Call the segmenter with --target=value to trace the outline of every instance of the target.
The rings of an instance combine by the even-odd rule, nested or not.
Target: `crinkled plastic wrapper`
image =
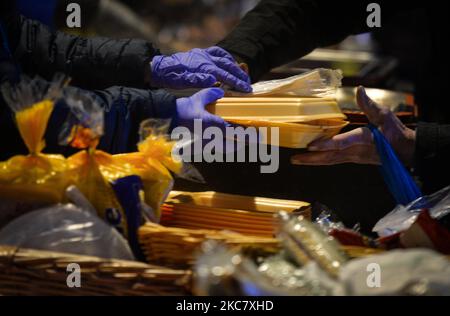
[[[65,158],[59,155],[42,154],[45,145],[44,134],[54,106],[54,101],[58,98],[62,88],[65,84],[64,77],[58,77],[45,89],[45,82],[38,78],[32,79],[24,78],[17,86],[3,85],[2,92],[5,100],[15,113],[15,117],[19,132],[29,152],[27,156],[19,155],[15,156],[4,162],[0,163],[0,198],[10,200],[16,200],[39,204],[54,203],[62,201],[64,197],[64,191],[71,179],[67,176],[67,164]]]
[[[405,206],[399,205],[392,211],[379,220],[373,228],[373,231],[377,233],[380,236],[386,236],[406,230],[415,222],[422,210],[428,209],[432,218],[439,219],[450,213],[450,186],[448,186],[429,196],[424,196],[417,199]]]
[[[155,212],[158,218],[160,217],[160,207],[167,197],[173,186],[174,181],[170,171],[176,174],[181,174],[183,167],[183,162],[172,154],[176,142],[169,140],[167,135],[169,124],[168,122],[150,119],[142,122],[140,131],[142,140],[138,145],[138,152],[125,154],[114,155],[114,160],[120,164],[129,166],[133,173],[141,178],[144,186],[145,196],[145,201]]]
[[[291,256],[298,264],[303,265],[311,261],[315,262],[332,277],[337,277],[340,269],[348,260],[347,255],[340,249],[340,245],[336,240],[329,236],[316,225],[306,219],[302,216],[290,216],[284,212],[280,212],[280,216],[284,222],[282,223],[278,237],[282,240],[282,243]]]
[[[142,184],[140,179],[136,176],[129,178],[136,173],[131,169],[129,164],[124,164],[119,161],[115,160],[113,156],[105,152],[98,150],[94,147],[78,152],[67,159],[71,174],[76,186],[92,205],[95,209],[99,217],[104,220],[119,231],[129,242],[132,249],[136,257],[140,258],[141,256],[136,234],[137,229],[144,221],[144,213],[145,208],[143,204],[145,194],[141,194],[142,190]]]
[[[67,103],[72,111],[61,137],[62,144],[68,144],[76,148],[85,149],[68,158],[67,161],[76,185],[79,189],[92,204],[102,218],[115,225],[128,238],[128,231],[127,214],[117,197],[112,186],[114,181],[133,175],[138,176],[141,180],[143,185],[142,200],[151,207],[157,218],[159,218],[159,209],[173,185],[173,179],[169,171],[180,172],[182,167],[181,161],[175,161],[172,157],[172,149],[175,143],[167,140],[167,132],[169,124],[156,120],[144,121],[141,126],[141,137],[142,141],[138,144],[139,152],[114,155],[95,149],[103,132],[103,112],[94,100],[80,94],[66,96]]]
[[[104,119],[103,111],[96,101],[83,93],[78,91],[66,93],[65,99],[70,109],[70,113],[60,135],[60,143],[63,145],[68,145],[82,150],[67,158],[67,163],[70,170],[70,176],[74,181],[75,185],[94,207],[100,217],[116,227],[124,236],[128,237],[128,227],[126,214],[116,196],[110,182],[132,174],[130,169],[126,165],[118,164],[113,158],[111,154],[96,149],[100,139],[103,135]]]
[[[318,68],[305,73],[282,79],[258,82],[252,85],[253,92],[249,94],[245,94],[237,92],[231,90],[227,91],[227,96],[293,96],[306,97],[310,96],[315,97],[331,97],[335,96],[336,88],[341,87],[342,73],[340,70],[327,69],[323,68]]]
[[[72,204],[59,204],[54,206],[33,211],[11,222],[0,231],[0,244],[10,245],[24,248],[48,250],[50,251],[72,253],[109,258],[114,258],[126,260],[134,260],[132,253],[125,239],[113,228],[93,214]]]
[[[69,157],[67,161],[76,185],[83,194],[93,205],[101,218],[106,219],[111,216],[116,216],[117,212],[120,212],[120,219],[123,223],[120,228],[126,236],[127,234],[126,216],[123,213],[122,207],[118,201],[112,188],[110,182],[131,174],[129,169],[115,162],[112,155],[102,151],[93,149],[88,149],[79,152]],[[107,212],[114,212],[110,214]]]
[[[198,255],[194,269],[195,273],[194,293],[198,295],[229,296],[229,295],[252,296],[287,296],[332,295],[337,282],[329,277],[315,262],[310,262],[304,266],[298,266],[285,256],[285,252],[281,252],[274,255],[267,256],[267,254],[257,255],[244,252],[235,247],[230,249],[212,239],[202,244],[202,250]]]

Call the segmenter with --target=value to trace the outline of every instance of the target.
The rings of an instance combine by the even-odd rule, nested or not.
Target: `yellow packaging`
[[[78,152],[68,158],[67,161],[70,172],[76,186],[90,202],[97,211],[98,215],[117,228],[124,236],[128,237],[128,232],[127,217],[121,205],[117,199],[113,189],[110,183],[115,180],[132,174],[130,169],[125,165],[116,162],[111,154],[96,149],[99,136],[89,128],[78,125],[72,127],[69,141],[72,147],[81,148],[89,147],[86,149]]]
[[[248,94],[228,91],[227,96],[207,106],[207,110],[211,113],[219,116],[228,122],[248,127],[258,128],[260,135],[260,143],[290,148],[307,148],[308,144],[315,140],[322,138],[329,138],[339,133],[348,123],[335,98],[336,88],[341,86],[342,75],[340,70],[318,68],[302,74],[278,80],[264,81],[252,85],[253,92]],[[276,138],[277,127],[279,138],[277,143],[273,144],[271,140]]]
[[[50,100],[44,100],[17,110],[16,109],[15,117],[20,134],[30,154],[26,156],[21,155],[15,156],[4,162],[0,163],[0,197],[14,200],[27,201],[25,202],[54,203],[61,202],[64,197],[64,191],[70,182],[70,178],[67,175],[67,164],[65,158],[60,155],[56,155],[42,154],[41,152],[45,146],[44,134],[51,114],[54,106],[54,102]]]
[[[160,217],[160,208],[173,186],[173,178],[169,170],[179,175],[183,166],[182,161],[177,159],[172,156],[172,151],[176,142],[168,141],[166,134],[156,133],[150,131],[144,140],[138,144],[138,152],[125,154],[114,155],[115,161],[119,164],[129,166],[133,173],[141,178],[144,187],[145,195],[145,201],[154,211],[158,218]]]
[[[207,110],[211,113],[219,116],[226,120],[240,119],[243,120],[257,120],[283,122],[302,122],[323,119],[345,119],[346,117],[340,109],[335,99],[331,98],[279,97],[225,97],[207,106]]]
[[[271,237],[275,235],[280,220],[274,216],[277,212],[282,211],[310,217],[310,204],[306,202],[258,197],[227,194],[210,191],[204,192],[194,192],[172,191],[163,206],[163,214],[160,223],[165,226],[193,229],[208,229],[227,230],[246,235]]]
[[[233,119],[228,121],[235,124],[244,126],[263,127],[267,128],[266,132],[260,131],[260,143],[267,144],[276,145],[271,143],[272,136],[271,135],[271,128],[274,127],[278,128],[279,137],[277,146],[291,148],[306,148],[313,141],[322,138],[330,138],[338,134],[348,123],[347,121],[339,120],[322,120],[300,123],[291,123],[267,121],[255,120],[239,120]]]
[[[65,140],[76,148],[88,148],[73,155],[67,159],[75,184],[96,209],[100,216],[114,225],[127,236],[127,224],[125,211],[118,200],[111,185],[112,182],[121,178],[133,175],[140,176],[144,189],[143,199],[153,210],[158,218],[160,214],[159,209],[173,186],[173,179],[169,170],[179,174],[182,168],[182,162],[172,158],[172,149],[176,142],[167,141],[167,135],[152,131],[148,132],[144,140],[138,144],[138,152],[113,155],[96,149],[103,128],[94,128],[104,123],[100,120],[87,120],[84,125],[74,125]],[[91,111],[94,118],[97,109],[93,106]],[[94,122],[88,128],[89,122]]]

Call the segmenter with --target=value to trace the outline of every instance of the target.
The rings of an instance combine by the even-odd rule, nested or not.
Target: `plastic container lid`
[[[335,99],[321,98],[280,97],[250,97],[246,98],[240,97],[225,97],[212,104],[207,106],[207,110],[211,113],[220,116],[226,120],[259,120],[283,122],[304,122],[322,119],[345,119],[346,117],[341,111]]]

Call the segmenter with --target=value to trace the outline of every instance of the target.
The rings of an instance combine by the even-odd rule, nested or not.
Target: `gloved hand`
[[[232,56],[224,50],[218,47],[211,47],[206,49],[193,49],[187,52],[179,53],[169,56],[163,56],[159,55],[154,57],[151,63],[151,84],[156,87],[177,89],[192,88],[204,88],[211,87],[217,82],[223,83],[237,90],[244,92],[251,92],[250,78],[236,63]]]
[[[215,126],[224,129],[228,124],[221,118],[212,114],[205,110],[205,106],[223,97],[225,92],[219,88],[208,88],[200,91],[190,97],[184,98],[180,98],[176,100],[176,106],[177,114],[173,124],[187,127],[192,130],[194,122],[192,121],[195,119],[201,119],[203,128],[210,126]]]
[[[310,152],[293,156],[291,159],[291,164],[302,165],[331,165],[343,163],[376,164],[381,164],[376,147],[373,140],[372,132],[367,127],[363,127],[341,134],[337,135],[330,139],[326,140],[319,140],[311,143],[307,148]],[[415,148],[415,131],[408,128],[401,122],[395,114],[388,109],[380,106],[368,97],[363,87],[359,87],[357,91],[357,101],[358,105],[365,113],[371,123],[379,128],[404,164],[408,165],[412,165]]]

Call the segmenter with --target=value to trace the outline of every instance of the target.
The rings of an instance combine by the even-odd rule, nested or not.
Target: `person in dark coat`
[[[449,82],[450,69],[446,46],[450,34],[447,24],[450,5],[444,1],[419,2],[399,1],[375,1],[381,7],[381,28],[377,32],[389,31],[389,24],[401,15],[420,14],[423,35],[420,42],[422,61],[416,64],[414,77],[416,89],[415,95],[419,108],[419,122],[415,131],[408,129],[395,120],[391,114],[379,111],[378,106],[366,97],[363,89],[359,89],[359,101],[364,109],[377,109],[376,116],[371,112],[368,118],[376,121],[404,162],[416,170],[424,185],[424,192],[432,192],[450,184],[450,170],[448,163],[450,156],[450,107],[446,98]],[[252,81],[256,81],[272,68],[303,56],[317,48],[338,43],[350,35],[374,30],[367,25],[368,12],[367,7],[371,1],[279,0],[261,0],[255,8],[246,14],[234,30],[217,45],[230,53],[240,62],[244,62],[248,65]],[[345,162],[374,163],[376,156],[367,157],[368,147],[376,155],[370,135],[366,128],[349,134],[339,135],[327,142],[318,142],[309,147],[312,153],[296,156],[295,162],[301,164],[314,164],[319,165]],[[416,54],[414,50],[406,54]],[[361,157],[362,152],[367,156]],[[387,135],[386,130],[392,132]]]
[[[192,102],[211,102],[224,95],[216,88],[207,89],[194,99],[178,99],[167,91],[157,88],[205,88],[213,86],[218,81],[243,91],[251,90],[247,74],[240,69],[229,54],[217,47],[211,47],[207,49],[195,49],[188,52],[165,56],[149,42],[138,39],[113,39],[96,37],[88,39],[51,30],[39,22],[27,19],[16,12],[14,1],[2,0],[0,4],[0,84],[6,82],[15,83],[24,75],[31,77],[38,76],[50,81],[55,73],[63,73],[71,78],[71,86],[67,89],[81,89],[99,102],[105,113],[105,134],[101,141],[99,148],[112,153],[128,152],[136,149],[140,122],[148,118],[173,119],[173,125],[186,123],[195,118],[203,118],[206,123],[222,126],[225,122],[201,109],[201,114]],[[15,125],[12,113],[0,95],[0,159],[3,160],[13,155],[27,153]],[[67,115],[68,107],[60,101],[56,106],[49,123],[46,135],[46,150],[58,153],[67,150],[57,144],[59,129]]]

